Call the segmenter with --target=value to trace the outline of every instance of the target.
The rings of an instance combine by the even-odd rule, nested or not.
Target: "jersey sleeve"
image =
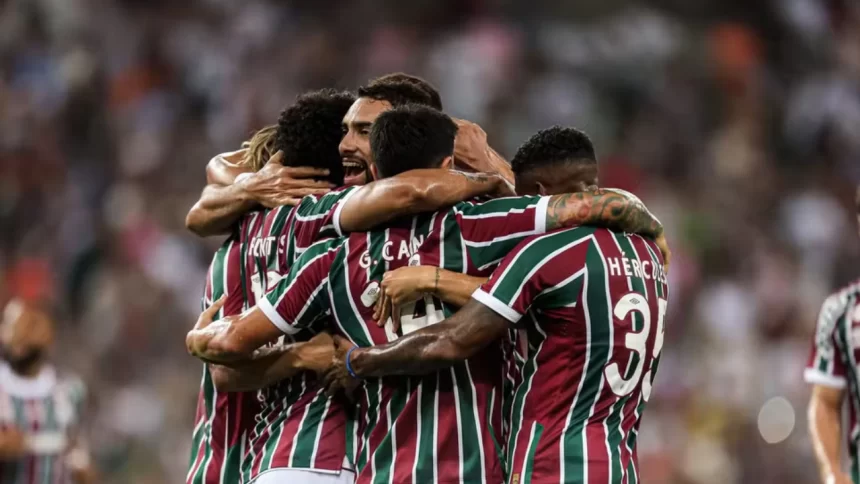
[[[546,213],[550,197],[532,196],[499,198],[481,203],[463,202],[453,208],[467,254],[473,266],[480,271],[488,268],[497,263],[526,237],[546,233]]]
[[[311,328],[330,312],[330,306],[328,298],[328,275],[337,252],[343,242],[342,238],[315,244],[303,253],[284,278],[258,302],[258,306],[274,325],[287,334],[294,334],[305,328]]]
[[[840,319],[844,317],[846,302],[837,294],[828,298],[823,305],[817,321],[814,338],[807,365],[804,371],[804,380],[808,383],[837,388],[844,388],[846,384],[846,370],[840,345],[837,345],[837,335]]]
[[[318,241],[343,235],[339,222],[341,207],[359,187],[346,187],[331,192],[318,198],[311,196],[305,197],[296,208],[295,226],[294,231],[295,242],[297,247],[308,247]]]
[[[561,234],[557,232],[549,235],[529,237],[520,243],[513,251],[508,254],[486,282],[472,294],[472,298],[491,309],[501,316],[516,324],[533,304],[541,300],[550,304],[540,306],[545,309],[553,307],[552,297],[542,297],[551,295],[553,289],[576,283],[576,279],[584,272],[587,244],[581,244],[581,256],[575,255],[566,257],[562,260],[555,259],[564,249],[567,244],[574,245],[577,238],[575,234]],[[590,229],[576,229],[586,235],[590,233]]]

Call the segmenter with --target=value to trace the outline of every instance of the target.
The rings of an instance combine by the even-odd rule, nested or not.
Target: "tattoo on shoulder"
[[[486,173],[470,173],[457,170],[454,172],[466,178],[471,181],[478,183],[490,183],[494,178],[494,176]]]
[[[662,224],[652,215],[639,198],[627,192],[603,189],[598,189],[592,191],[552,196],[547,211],[547,228],[551,229],[579,225],[594,225],[606,227],[615,230],[657,237],[662,233]]]

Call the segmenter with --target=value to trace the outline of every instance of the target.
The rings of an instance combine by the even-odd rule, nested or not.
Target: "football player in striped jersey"
[[[4,360],[0,365],[0,482],[14,484],[93,483],[94,474],[81,432],[85,390],[83,383],[77,378],[60,375],[47,357],[54,340],[53,322],[47,313],[14,299],[5,308],[0,326],[0,339]]]
[[[860,484],[860,371],[858,365],[860,350],[860,279],[829,296],[822,306],[816,326],[811,353],[804,374],[804,379],[813,386],[808,411],[809,429],[823,484]],[[847,442],[849,461],[847,474],[841,465],[842,443],[841,435]],[[856,217],[860,229],[860,186],[858,186],[855,197]],[[843,405],[847,402],[848,420],[845,428],[841,417]]]
[[[508,333],[516,323],[512,348],[504,367],[509,382],[502,400],[506,434],[504,456],[507,482],[635,482],[639,479],[634,449],[639,423],[650,392],[661,348],[667,292],[662,256],[656,243],[634,235],[593,228],[578,228],[530,237],[506,257],[487,282],[478,278],[432,290],[444,300],[464,301],[472,291],[473,300],[449,320],[408,335],[388,345],[350,350],[352,345],[338,337],[339,359],[325,378],[336,387],[349,384],[357,377],[420,374],[444,368],[471,356]],[[518,187],[524,191],[549,192],[560,185],[597,185],[597,162],[590,142],[584,134],[571,128],[555,127],[539,132],[520,148],[513,161]],[[418,269],[407,267],[396,279],[397,295],[420,292],[425,287],[402,289],[407,272]],[[560,404],[546,406],[547,398]]]
[[[326,314],[333,314],[338,329],[357,345],[366,346],[392,341],[401,335],[438,322],[452,311],[440,302],[424,300],[414,304],[400,331],[378,327],[372,319],[379,280],[386,269],[423,262],[474,275],[486,275],[523,238],[560,227],[602,222],[620,229],[656,236],[663,230],[638,200],[606,190],[575,196],[505,198],[484,203],[463,202],[449,209],[399,220],[384,230],[360,233],[309,248],[280,282],[252,311],[211,324],[210,313],[204,313],[187,339],[190,353],[219,362],[243,358],[268,341],[309,328],[318,327]],[[428,377],[406,380],[365,379],[360,405],[358,430],[348,442],[355,454],[359,482],[391,481],[399,483],[429,481],[500,482],[503,476],[495,445],[500,439],[499,391],[502,377],[497,349],[489,348],[478,357]],[[455,125],[445,115],[425,108],[408,106],[383,112],[373,124],[371,135],[375,171],[383,178],[408,168],[444,166],[451,163]]]
[[[507,184],[499,177],[467,177],[442,170],[431,173],[406,174],[358,189],[354,187],[334,191],[320,197],[306,196],[295,208],[281,207],[265,212],[255,212],[246,216],[238,230],[240,240],[251,241],[237,262],[229,259],[223,269],[235,275],[241,283],[246,303],[253,304],[257,295],[277,279],[279,273],[288,269],[294,259],[315,240],[324,239],[331,230],[351,230],[372,225],[398,216],[448,205],[464,198],[507,190]],[[258,482],[282,479],[323,480],[347,479],[349,474],[340,471],[344,455],[343,414],[340,406],[326,398],[313,380],[305,375],[298,375],[260,393],[263,406],[251,431],[243,466],[243,480]],[[328,167],[330,181],[340,185],[343,175],[338,153],[339,129],[342,115],[325,121],[325,136],[309,133],[322,123],[312,108],[301,100],[281,117],[276,144],[285,154],[285,163],[319,158],[327,161],[313,165]],[[271,371],[271,364],[292,359],[291,351],[302,352],[307,345],[278,346],[278,351],[267,351],[252,361],[232,362],[233,369],[222,365],[210,365],[215,390],[225,391],[259,388],[296,374],[295,368],[279,373]],[[371,89],[362,89],[356,105],[422,102],[424,95],[412,86],[378,85]],[[308,335],[292,335],[296,340],[307,340]],[[336,228],[331,222],[334,213],[339,215]],[[332,121],[337,134],[329,137]],[[222,303],[226,309],[228,300]]]

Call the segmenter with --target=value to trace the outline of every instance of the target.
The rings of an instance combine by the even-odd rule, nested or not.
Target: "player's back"
[[[186,484],[219,484],[223,482],[240,482],[243,457],[247,435],[253,423],[253,418],[259,407],[255,392],[220,392],[216,389],[208,367],[205,363],[198,399],[189,467]],[[246,215],[234,232],[215,253],[208,271],[202,304],[204,309],[223,296],[227,296],[224,306],[216,315],[216,319],[241,313],[250,294],[251,280],[241,265],[250,247],[250,242],[260,227],[264,212],[256,211]]]
[[[409,264],[436,265],[446,269],[475,275],[488,273],[523,238],[545,231],[546,197],[518,197],[481,203],[460,203],[450,209],[399,220],[382,230],[352,234],[346,238],[315,245],[307,250],[276,289],[266,296],[264,312],[287,334],[318,326],[322,316],[331,315],[340,331],[356,345],[365,346],[388,343],[400,337],[389,324],[379,328],[372,315],[383,273]],[[359,392],[358,430],[346,443],[355,457],[358,483],[381,482],[403,483],[422,482],[501,482],[501,464],[496,451],[501,429],[500,394],[503,367],[497,344],[467,361],[423,377],[366,378]],[[427,296],[408,307],[404,333],[439,322],[454,311]]]
[[[344,466],[346,417],[341,401],[327,397],[319,385],[316,376],[308,372],[303,372],[292,378],[285,379],[257,392],[260,407],[249,435],[248,449],[243,464],[243,480],[249,482],[268,470],[278,468],[321,469],[327,471],[338,471]],[[241,229],[252,235],[249,249],[244,260],[243,272],[249,275],[251,291],[247,305],[252,306],[286,274],[297,258],[315,242],[339,236],[334,221],[335,212],[356,188],[350,187],[333,191],[320,197],[306,196],[294,207],[284,206],[261,212],[259,220],[247,218]],[[285,335],[276,345],[309,340],[315,334],[310,331],[302,331],[292,335]]]
[[[510,438],[506,449],[512,482],[529,478],[534,482],[628,482],[637,471],[635,453],[636,434],[644,406],[649,397],[662,343],[667,290],[661,255],[655,244],[640,237],[583,226],[530,238],[522,243],[496,271],[478,299],[502,314],[513,311],[509,319],[522,317],[515,344],[525,359],[518,361],[518,375],[509,416]]]

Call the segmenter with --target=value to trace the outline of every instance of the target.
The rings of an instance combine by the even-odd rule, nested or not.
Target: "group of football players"
[[[538,132],[523,143],[509,164],[487,144],[485,133],[475,124],[445,115],[439,93],[423,79],[400,73],[378,77],[353,93],[326,89],[304,94],[282,112],[277,124],[260,130],[238,151],[217,156],[207,165],[207,185],[185,222],[199,236],[228,235],[211,262],[201,315],[185,341],[189,352],[204,362],[187,483],[461,483],[638,482],[637,434],[660,358],[668,293],[666,271],[670,256],[660,223],[632,193],[598,186],[598,163],[590,139],[576,128],[555,126]]]

